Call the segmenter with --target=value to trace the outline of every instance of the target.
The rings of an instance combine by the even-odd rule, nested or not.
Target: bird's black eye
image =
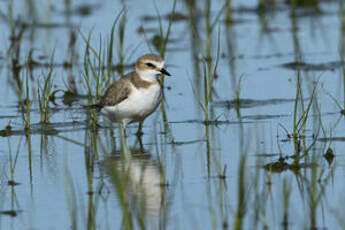
[[[156,66],[151,63],[144,63],[149,67],[154,68]]]

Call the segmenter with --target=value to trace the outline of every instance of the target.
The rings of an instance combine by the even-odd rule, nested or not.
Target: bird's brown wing
[[[130,82],[126,79],[125,78],[121,78],[121,79],[115,82],[108,88],[98,104],[99,104],[99,107],[109,106],[113,106],[121,102],[126,99],[129,95],[131,91],[131,86]]]

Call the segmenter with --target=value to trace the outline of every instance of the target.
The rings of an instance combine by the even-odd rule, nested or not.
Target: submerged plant
[[[40,121],[43,125],[44,124],[48,123],[50,119],[49,109],[49,103],[51,100],[52,80],[53,71],[54,67],[53,62],[53,57],[51,60],[50,67],[49,71],[46,77],[45,77],[43,86],[42,88],[40,82],[38,82],[38,98],[40,114]]]

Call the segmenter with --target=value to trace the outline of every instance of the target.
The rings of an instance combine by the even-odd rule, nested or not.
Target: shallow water
[[[154,46],[160,43],[160,20],[165,34],[168,29],[174,1],[87,1],[82,3],[75,1],[4,1],[0,5],[0,83],[4,87],[0,92],[0,170],[0,229],[7,229],[188,229],[345,229],[343,201],[344,147],[344,118],[340,111],[344,109],[344,35],[342,30],[345,16],[343,1],[319,1],[317,6],[292,6],[279,1],[259,9],[256,1],[232,1],[229,9],[222,1],[199,1],[196,6],[189,7],[190,1],[177,1],[170,35],[165,54],[166,67],[173,76],[164,80],[165,99],[164,109],[160,108],[144,122],[142,140],[144,152],[136,139],[137,124],[130,125],[127,131],[127,150],[121,147],[121,140],[116,124],[111,125],[99,115],[83,109],[81,105],[89,104],[85,66],[96,65],[95,71],[104,87],[105,72],[109,69],[112,81],[119,77],[120,26],[123,13],[115,28],[112,62],[98,66],[97,52],[103,59],[111,38],[111,29],[114,21],[124,7],[126,13],[124,26],[123,61],[124,72],[129,72],[138,57],[147,52],[159,52]],[[42,97],[45,80],[51,71],[52,80],[47,122],[42,124],[38,88]],[[204,66],[211,69],[208,86],[212,85],[213,92],[207,101],[208,120],[205,111]],[[89,42],[90,62],[85,59],[86,39],[92,31]],[[96,82],[90,70],[92,95],[97,96]],[[298,127],[299,134],[293,137],[293,127],[303,115]],[[295,111],[297,82],[301,82]],[[99,95],[105,91],[101,86]],[[207,29],[213,25],[212,33]],[[329,155],[324,156],[330,147]]]

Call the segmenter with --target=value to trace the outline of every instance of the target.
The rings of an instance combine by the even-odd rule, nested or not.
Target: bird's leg
[[[119,124],[120,137],[121,136],[125,138],[127,137],[126,130],[126,124],[121,122]]]
[[[143,134],[142,130],[143,122],[141,122],[143,121],[139,122],[139,126],[137,132],[136,131],[136,135],[138,138],[142,138],[141,137]]]
[[[112,148],[116,153],[116,140],[115,136],[114,131],[113,123],[110,123],[110,131],[109,129],[111,140],[111,144]]]
[[[126,133],[126,123],[124,123],[120,122],[119,125],[120,138],[121,148],[121,154],[124,153],[126,154],[123,156],[127,158],[129,156],[127,156],[130,152],[127,146]]]
[[[145,150],[143,146],[142,140],[142,136],[138,136],[137,134],[137,138],[139,143],[140,148],[140,152],[143,153],[145,152]]]

